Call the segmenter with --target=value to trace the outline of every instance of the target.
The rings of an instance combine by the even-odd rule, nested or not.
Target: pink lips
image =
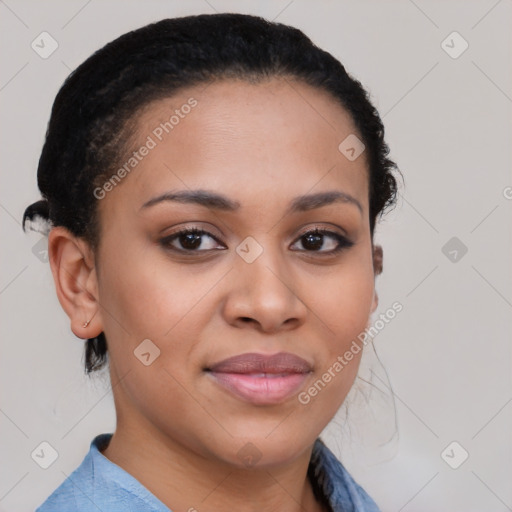
[[[273,404],[281,402],[298,391],[312,369],[311,365],[303,359],[293,354],[282,352],[271,356],[255,353],[248,353],[232,357],[215,364],[208,369],[210,374],[217,383],[238,397],[255,404]]]

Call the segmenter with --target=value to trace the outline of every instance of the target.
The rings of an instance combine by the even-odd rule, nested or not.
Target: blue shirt
[[[101,452],[109,443],[112,433],[105,433],[97,436],[92,440],[89,451],[78,468],[73,471],[35,512],[170,512],[170,509],[159,500],[137,480],[127,472],[104,456]],[[308,472],[317,498],[328,503],[333,512],[380,512],[376,504],[362,488],[358,485],[340,462],[321,440],[317,439],[314,445]]]

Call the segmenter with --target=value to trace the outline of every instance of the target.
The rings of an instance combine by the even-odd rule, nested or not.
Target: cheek
[[[332,349],[342,350],[345,345],[349,345],[366,328],[370,317],[374,293],[374,281],[373,272],[364,266],[360,265],[349,268],[332,279],[325,279],[317,292],[315,309],[320,320],[329,327],[331,333],[336,341]]]
[[[133,253],[130,258],[125,258],[120,266],[115,265],[116,257],[106,260],[100,282],[100,296],[103,309],[104,330],[108,340],[110,352],[120,374],[132,369],[137,375],[142,369],[140,362],[134,355],[134,351],[144,340],[149,339],[160,351],[157,359],[151,365],[152,373],[163,367],[180,377],[180,381],[187,381],[194,372],[192,354],[203,338],[204,331],[213,314],[212,298],[215,294],[215,286],[221,282],[227,268],[213,268],[209,271],[200,271],[193,265],[179,265],[152,251],[151,258],[149,252]],[[144,379],[147,372],[140,375]]]
[[[218,279],[216,275],[199,273],[193,269],[173,264],[160,257],[141,252],[137,255],[123,259],[122,265],[114,265],[115,258],[110,258],[109,263],[105,266],[100,287],[101,304],[108,310],[105,320],[108,327],[115,331],[125,327],[132,337],[161,337],[173,330],[176,325],[192,311]],[[113,318],[109,319],[109,312]]]
[[[342,404],[356,378],[364,347],[360,336],[368,325],[374,293],[374,282],[373,271],[366,265],[353,265],[345,271],[338,273],[335,278],[323,280],[315,299],[319,322],[330,329],[323,331],[328,333],[318,350],[320,361],[314,380],[299,394],[298,401],[304,408],[304,413],[316,418],[320,424],[327,424]]]

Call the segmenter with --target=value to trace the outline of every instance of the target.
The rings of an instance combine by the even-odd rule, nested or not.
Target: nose
[[[233,269],[230,273],[230,283],[223,309],[223,316],[229,324],[239,328],[252,328],[265,333],[273,333],[295,329],[304,323],[307,313],[307,307],[295,288],[292,274],[289,264],[269,255],[266,250],[254,262],[248,263],[241,258],[237,258]]]

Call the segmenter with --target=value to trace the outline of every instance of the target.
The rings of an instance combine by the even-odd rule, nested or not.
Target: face
[[[247,451],[268,466],[290,460],[311,445],[340,407],[356,376],[361,352],[357,337],[363,331],[376,304],[369,218],[367,162],[364,154],[351,162],[337,147],[356,130],[348,113],[324,92],[290,80],[275,79],[257,84],[229,80],[186,90],[174,97],[154,102],[139,116],[134,149],[118,166],[129,170],[98,192],[101,230],[97,259],[98,317],[107,338],[118,419],[143,436],[157,431],[168,443],[210,459],[241,466]]]

